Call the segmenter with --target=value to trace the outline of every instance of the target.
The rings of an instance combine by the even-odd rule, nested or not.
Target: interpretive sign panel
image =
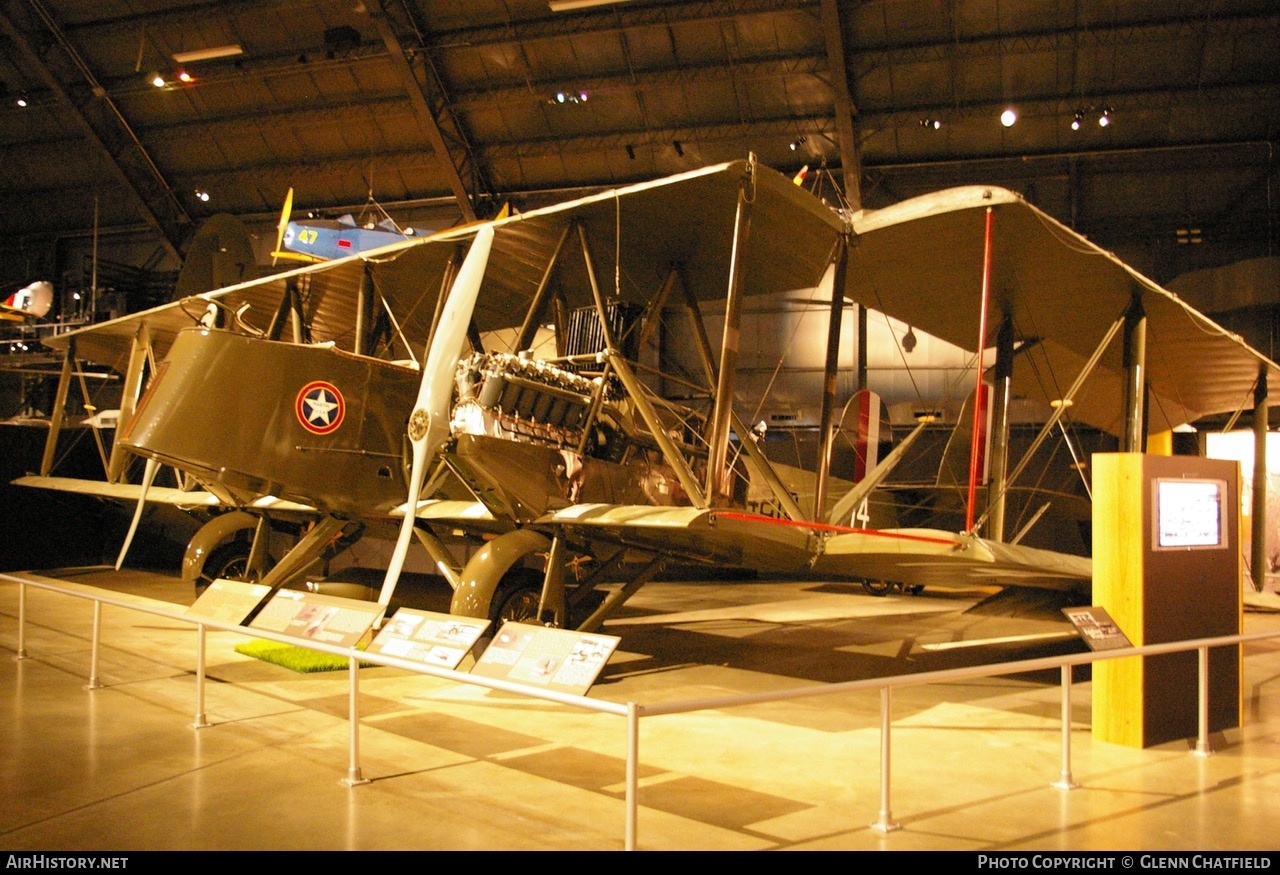
[[[488,620],[404,608],[400,608],[382,628],[367,649],[369,653],[382,654],[416,662],[455,669],[490,624]]]
[[[471,671],[472,674],[509,680],[578,695],[586,693],[619,644],[621,638],[610,636],[508,622],[504,624]]]
[[[1095,606],[1074,608],[1062,608],[1063,612],[1076,628],[1082,638],[1092,651],[1098,651],[1132,647],[1131,643],[1120,628],[1103,608]]]
[[[354,647],[369,634],[374,623],[382,617],[385,607],[375,602],[366,602],[294,590],[279,590],[250,624],[250,628],[262,629],[297,638],[302,642],[316,642],[341,647]]]
[[[242,624],[245,619],[270,591],[270,586],[246,582],[218,579],[213,581],[187,610],[187,614],[236,625]]]

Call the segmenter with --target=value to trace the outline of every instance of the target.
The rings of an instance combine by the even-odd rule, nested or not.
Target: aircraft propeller
[[[379,597],[380,604],[388,605],[403,566],[415,522],[418,499],[424,480],[427,460],[449,436],[449,412],[456,361],[465,341],[488,260],[494,235],[492,225],[486,224],[479,227],[475,238],[451,287],[422,369],[422,378],[414,408],[408,423],[408,434],[413,451],[407,500],[404,509],[404,518]]]

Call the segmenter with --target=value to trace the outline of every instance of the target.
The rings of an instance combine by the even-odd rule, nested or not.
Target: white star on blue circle
[[[317,387],[306,394],[303,399],[306,410],[305,415],[308,422],[317,427],[328,427],[333,421],[334,415],[339,407],[336,397],[324,387]]]

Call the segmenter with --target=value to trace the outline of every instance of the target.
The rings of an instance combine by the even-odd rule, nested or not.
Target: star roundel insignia
[[[416,442],[422,439],[426,434],[429,424],[429,415],[423,408],[415,408],[410,417],[407,430],[410,440]]]
[[[304,386],[298,394],[295,405],[297,419],[306,430],[314,434],[325,435],[334,432],[341,424],[345,415],[345,400],[339,390],[331,383],[324,381],[312,381]]]

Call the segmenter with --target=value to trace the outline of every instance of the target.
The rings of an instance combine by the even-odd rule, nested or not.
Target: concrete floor
[[[347,672],[302,675],[234,653],[239,634],[214,632],[208,638],[207,728],[193,729],[195,634],[185,623],[111,607],[104,608],[99,690],[88,690],[92,608],[82,601],[29,588],[24,660],[17,653],[18,586],[0,575],[0,847],[7,850],[280,849],[621,849],[624,831],[625,725],[620,718],[379,667],[361,670],[360,786],[348,786]],[[1057,673],[903,688],[894,693],[891,814],[903,829],[885,834],[869,826],[879,817],[879,697],[872,691],[644,720],[641,727],[640,849],[1263,850],[1275,848],[1280,799],[1280,640],[1246,646],[1243,728],[1227,731],[1213,757],[1195,757],[1183,741],[1140,751],[1091,739],[1089,683],[1073,686],[1072,774],[1079,789],[1057,790],[1061,749]],[[981,593],[872,598],[845,584],[652,583],[607,630],[623,640],[591,696],[648,703],[799,686],[1045,653],[1045,647],[1011,643],[937,651],[925,645],[1053,632],[1058,624],[962,614]],[[181,605],[192,598],[175,579],[158,574],[98,570],[42,573]],[[1248,613],[1245,631],[1280,630],[1280,615]]]

